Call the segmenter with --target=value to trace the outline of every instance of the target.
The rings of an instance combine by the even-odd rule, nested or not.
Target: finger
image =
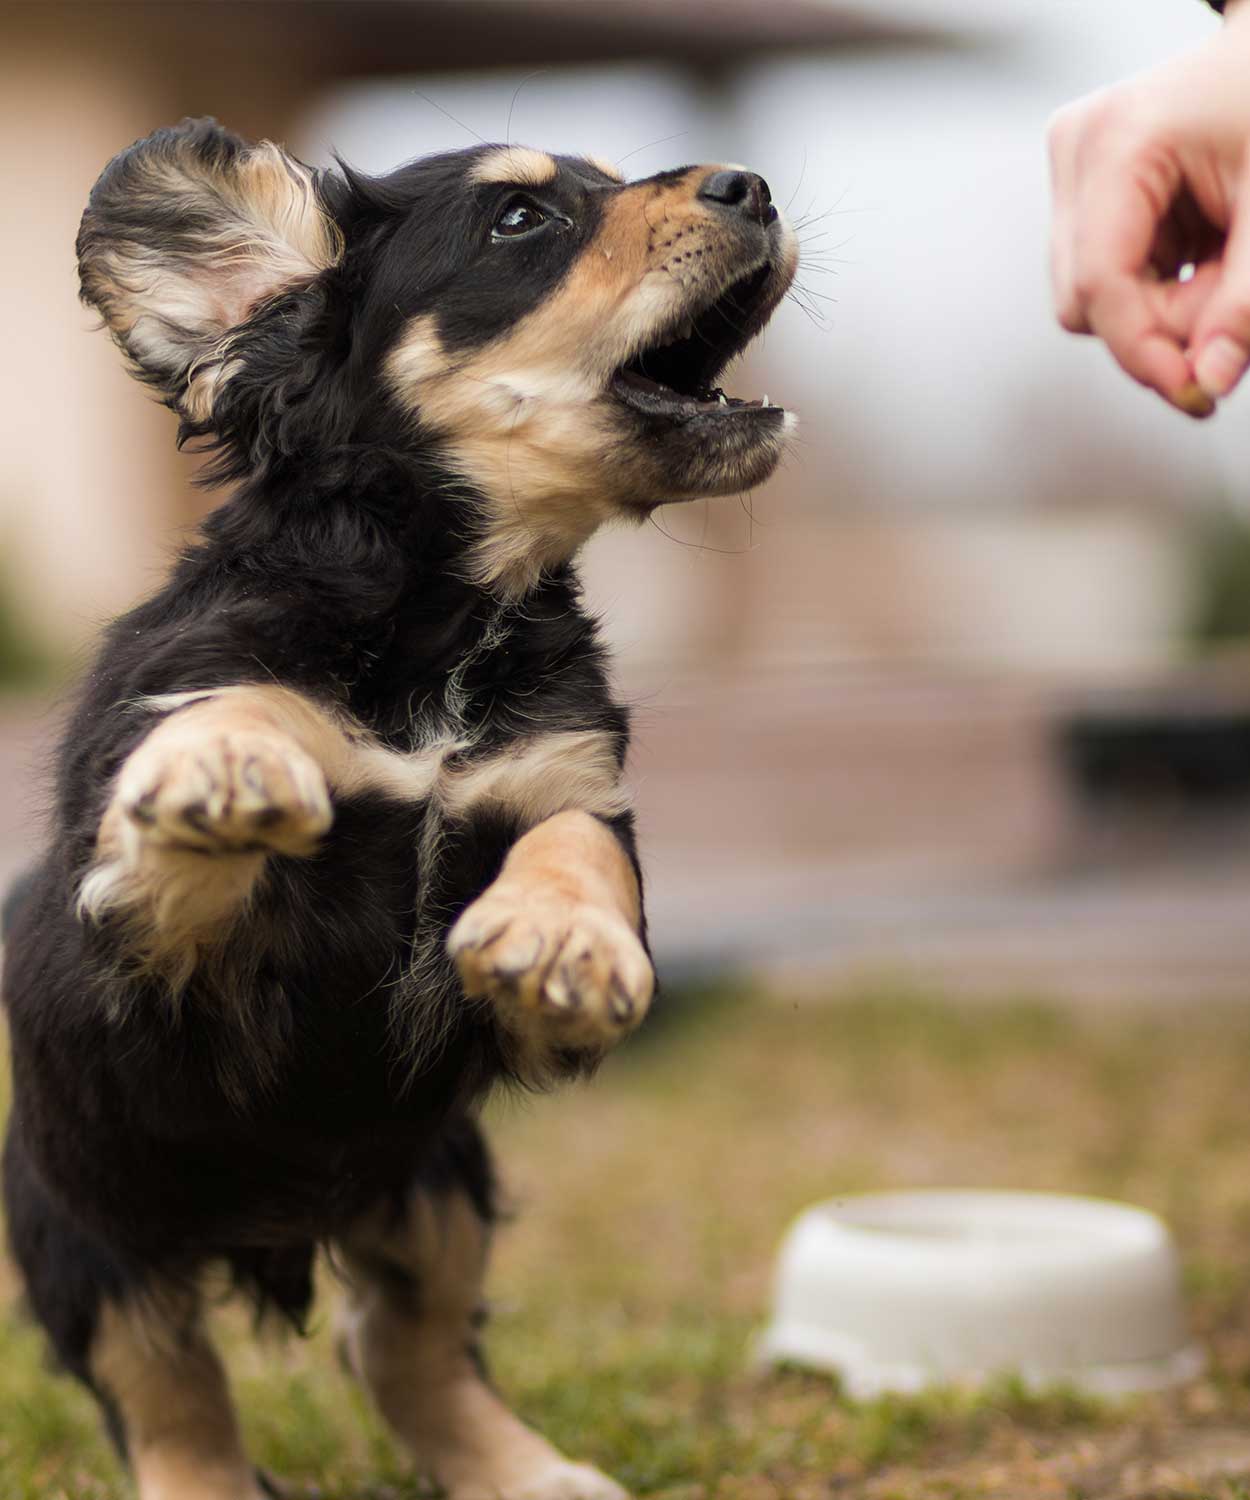
[[[1156,289],[1126,277],[1104,288],[1091,310],[1093,333],[1102,338],[1123,370],[1137,381],[1161,395],[1165,400],[1190,416],[1207,418],[1215,410],[1213,400],[1198,388],[1181,339],[1170,330],[1151,294]]]
[[[1144,286],[1144,293],[1159,327],[1175,340],[1182,350],[1190,350],[1203,314],[1220,281],[1221,267],[1219,261],[1209,261],[1196,268],[1192,277],[1187,282],[1174,279],[1161,280]]]
[[[1123,370],[1191,416],[1210,416],[1212,401],[1197,391],[1186,351],[1188,340],[1178,335],[1162,312],[1159,285],[1150,264],[1160,220],[1179,187],[1178,167],[1167,156],[1125,160],[1106,159],[1083,173],[1075,244],[1074,277],[1085,317],[1094,333],[1103,339]]]
[[[1241,381],[1250,362],[1250,173],[1241,184],[1221,268],[1218,285],[1203,308],[1193,339],[1193,366],[1197,383],[1210,396],[1218,399],[1229,395]]]
[[[1051,120],[1048,135],[1052,204],[1052,219],[1050,241],[1050,271],[1053,303],[1057,319],[1066,331],[1077,334],[1090,333],[1089,326],[1077,294],[1074,273],[1074,239],[1075,227],[1074,200],[1076,192],[1076,133],[1078,128],[1073,115],[1065,110]]]

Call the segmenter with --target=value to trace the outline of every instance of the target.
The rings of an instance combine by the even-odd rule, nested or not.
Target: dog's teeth
[[[718,403],[722,406],[728,406],[728,401],[723,391],[718,391]]]
[[[771,404],[769,396],[765,393],[762,397],[761,402],[761,407],[769,407]]]

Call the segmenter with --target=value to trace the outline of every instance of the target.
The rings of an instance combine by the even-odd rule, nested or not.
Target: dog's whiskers
[[[453,123],[483,145],[487,144],[485,138],[480,135],[437,101],[419,89],[413,88],[412,93],[437,110]]]

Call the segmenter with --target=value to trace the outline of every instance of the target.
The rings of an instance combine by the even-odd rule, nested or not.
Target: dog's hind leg
[[[203,1329],[195,1296],[180,1290],[102,1304],[90,1354],[91,1381],[111,1411],[142,1500],[264,1500],[265,1492],[246,1458],[228,1392],[224,1370]]]
[[[476,1127],[466,1121],[449,1130],[437,1155],[402,1209],[390,1204],[340,1239],[338,1260],[348,1289],[341,1343],[347,1363],[366,1384],[384,1417],[417,1461],[453,1500],[626,1500],[620,1487],[592,1466],[570,1462],[508,1409],[486,1378],[476,1337],[482,1320],[482,1289],[492,1217],[490,1165]]]
[[[245,1457],[220,1364],[200,1325],[197,1296],[191,1290],[156,1287],[81,1231],[60,1211],[41,1185],[15,1128],[11,1128],[4,1155],[4,1191],[9,1239],[25,1283],[28,1303],[47,1333],[59,1362],[91,1388],[103,1409],[111,1435],[133,1471],[141,1500],[264,1500],[264,1492]]]

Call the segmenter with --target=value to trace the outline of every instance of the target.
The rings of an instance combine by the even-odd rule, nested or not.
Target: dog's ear
[[[167,401],[197,422],[209,421],[215,388],[229,375],[229,335],[264,302],[333,266],[343,252],[340,233],[320,200],[313,171],[270,142],[250,145],[206,118],[155,132],[116,157],[104,171],[92,192],[77,241],[82,298],[97,309],[141,378],[160,389]]]

